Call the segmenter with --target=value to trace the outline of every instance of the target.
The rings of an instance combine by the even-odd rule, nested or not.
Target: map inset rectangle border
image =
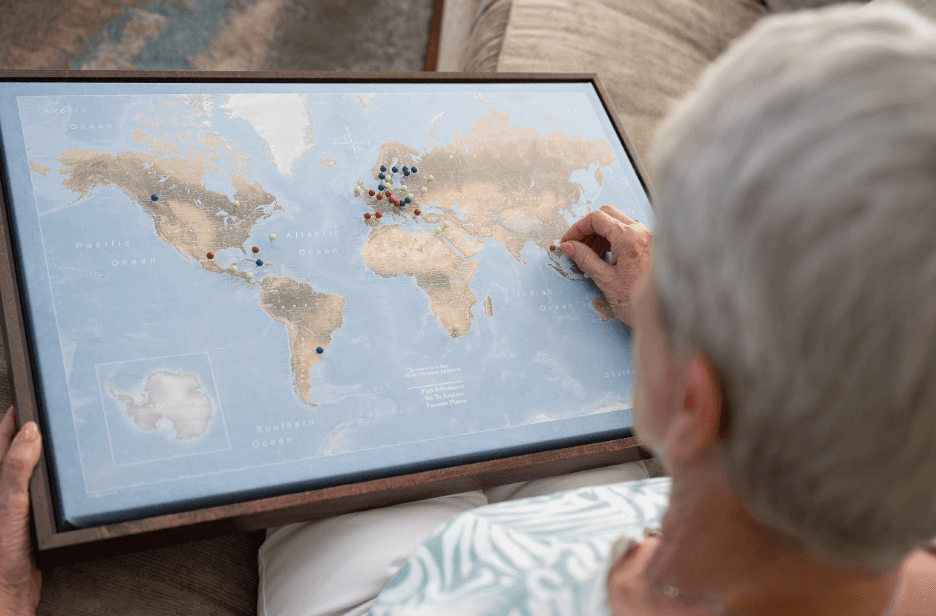
[[[183,355],[164,356],[147,358],[138,358],[130,360],[101,363],[95,365],[95,371],[98,377],[98,384],[101,397],[102,411],[107,429],[107,433],[114,466],[127,466],[151,463],[167,459],[210,454],[231,449],[230,437],[224,418],[223,408],[215,388],[214,374],[209,352],[191,353]],[[192,357],[195,356],[203,356],[212,379],[207,383],[201,383],[201,388],[210,390],[203,392],[210,397],[212,403],[217,405],[217,419],[213,415],[210,421],[213,423],[219,421],[222,429],[225,441],[224,447],[204,448],[198,451],[159,457],[148,458],[130,462],[118,462],[116,458],[113,437],[111,430],[112,413],[108,412],[108,404],[105,397],[111,392],[105,392],[107,384],[101,380],[101,368],[108,366],[120,366],[168,360],[180,357]],[[86,494],[90,495],[94,494],[86,488]]]
[[[292,514],[287,513],[300,501],[334,504],[320,507],[319,514],[324,515],[461,491],[469,485],[493,485],[649,456],[633,438],[616,439],[555,449],[545,443],[542,452],[513,455],[488,462],[477,462],[357,484],[253,501],[248,503],[201,509],[185,515],[175,514],[81,530],[60,529],[51,504],[53,490],[48,464],[48,450],[32,482],[32,499],[41,563],[79,559],[90,543],[96,544],[96,549],[117,552],[157,545],[169,537],[191,536],[184,526],[195,525],[209,534],[281,524]],[[643,187],[652,203],[652,189],[647,175],[611,107],[608,97],[594,75],[507,74],[329,73],[143,73],[62,71],[57,73],[0,71],[0,84],[34,82],[83,84],[102,83],[520,83],[580,82],[593,85]],[[12,211],[7,207],[11,169],[6,164],[2,175],[5,249],[0,257],[0,285],[4,310],[4,321],[19,422],[33,420],[43,427],[40,403],[44,393],[36,387],[35,371],[40,368],[33,361],[27,327],[30,318],[24,307],[16,253],[11,233]],[[353,485],[368,486],[364,495]]]

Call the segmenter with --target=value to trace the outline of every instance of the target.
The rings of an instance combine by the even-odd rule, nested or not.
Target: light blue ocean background
[[[350,190],[359,179],[369,183],[382,144],[395,138],[424,152],[447,143],[494,109],[507,114],[514,126],[610,141],[618,159],[595,178],[596,166],[575,171],[569,179],[581,186],[580,199],[565,212],[568,223],[607,202],[652,227],[649,200],[591,84],[164,84],[2,84],[0,107],[3,151],[46,415],[47,446],[55,461],[61,520],[78,527],[348,481],[625,434],[630,426],[631,369],[628,332],[619,321],[602,322],[590,304],[597,292],[591,281],[560,276],[547,261],[569,262],[527,243],[518,262],[499,242],[485,240],[470,287],[475,298],[469,334],[453,339],[430,310],[426,294],[409,277],[381,278],[365,267],[361,251],[370,229],[361,223],[366,204]],[[258,223],[245,246],[261,246],[262,269],[243,250],[219,250],[216,259],[255,273],[252,284],[208,272],[159,238],[150,215],[115,188],[100,188],[83,197],[63,188],[57,160],[70,147],[115,153],[149,150],[132,139],[139,114],[165,121],[151,136],[177,135],[171,119],[180,112],[160,104],[184,93],[217,94],[208,130],[219,133],[253,160],[250,176],[284,208]],[[341,325],[309,378],[314,409],[302,403],[294,389],[286,330],[258,305],[262,277],[285,276],[346,299]],[[216,410],[205,436],[185,443],[136,428],[102,386],[102,374],[141,389],[147,370],[172,370],[198,375]],[[255,129],[244,119],[232,119],[218,107],[232,92],[305,93],[316,145],[292,164],[291,177],[284,177],[271,163]],[[436,386],[463,386],[464,404],[434,408]],[[234,192],[222,154],[222,171],[204,176],[205,187],[230,196]],[[433,226],[390,215],[381,224],[401,223],[406,231],[433,231]],[[371,92],[373,108],[365,112],[352,95]],[[51,169],[46,175],[29,171],[26,159]],[[482,301],[490,298],[494,316],[486,316]],[[431,212],[432,191],[419,204]]]

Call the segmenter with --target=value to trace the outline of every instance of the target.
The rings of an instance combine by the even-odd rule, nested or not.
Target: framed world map
[[[0,121],[5,246],[0,283],[19,421],[37,420],[44,436],[44,459],[31,487],[40,554],[60,559],[283,523],[644,457],[631,437],[630,334],[595,287],[556,246],[572,222],[607,203],[652,228],[649,181],[594,75],[317,74],[313,73],[32,73],[0,72]]]

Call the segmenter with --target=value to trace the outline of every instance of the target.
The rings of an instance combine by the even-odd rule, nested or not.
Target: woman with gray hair
[[[491,613],[738,614],[883,615],[936,614],[936,559],[926,548],[936,534],[936,27],[900,6],[845,6],[765,18],[714,63],[659,129],[649,162],[656,181],[655,234],[608,205],[577,222],[562,238],[561,248],[603,290],[621,320],[634,327],[634,431],[662,460],[673,480],[662,524],[639,543],[626,535],[610,549],[600,580],[605,601],[595,600],[596,579],[580,555],[576,571],[553,550],[538,558],[529,520],[500,520],[502,549],[488,551],[458,518],[436,533],[438,548],[465,543],[494,563],[529,545],[526,588],[500,592],[525,597]],[[385,590],[374,613],[411,613],[406,607],[495,605],[494,583],[469,591],[438,583],[432,592]],[[409,561],[432,586],[432,554],[422,553]],[[435,559],[441,578],[463,572],[455,557]],[[574,590],[549,604],[543,580]],[[545,524],[547,503],[528,503],[525,511]],[[482,510],[473,514],[478,528],[496,521]],[[613,508],[592,506],[590,515],[614,517]],[[590,493],[593,501],[616,496],[606,489]]]
[[[658,129],[650,160],[657,186],[652,264],[639,302],[631,284],[645,268],[650,232],[615,211],[593,213],[566,233],[563,247],[617,305],[621,319],[636,325],[635,433],[662,457],[674,480],[660,540],[638,548],[612,570],[612,602],[633,597],[630,560],[646,567],[648,577],[711,597],[738,613],[885,614],[898,598],[902,564],[911,554],[936,577],[936,559],[913,553],[936,533],[936,29],[918,16],[895,5],[880,7],[843,6],[764,19],[719,59]],[[936,614],[936,591],[931,578],[926,614]],[[600,261],[592,247],[611,249],[613,266]]]

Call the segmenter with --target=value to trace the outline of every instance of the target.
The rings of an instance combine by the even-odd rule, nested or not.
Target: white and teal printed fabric
[[[387,583],[370,610],[370,616],[403,616],[458,614],[468,616],[496,615],[519,616],[604,616],[610,613],[606,585],[607,574],[615,553],[621,554],[619,538],[623,536],[639,541],[647,528],[658,527],[669,502],[671,478],[663,477],[560,492],[545,496],[488,505],[458,515],[441,526]]]

